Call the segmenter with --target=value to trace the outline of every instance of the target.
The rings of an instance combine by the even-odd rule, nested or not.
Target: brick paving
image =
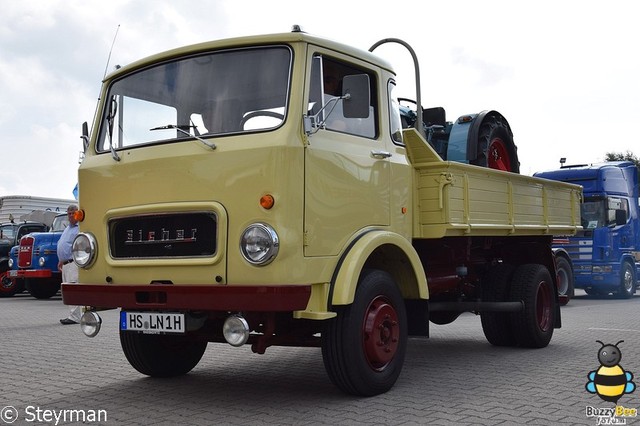
[[[499,425],[597,425],[597,419],[585,416],[586,407],[614,407],[584,390],[588,373],[600,366],[596,355],[600,347],[596,340],[613,343],[623,340],[621,365],[640,379],[640,295],[630,300],[592,300],[582,293],[562,309],[564,327],[556,331],[549,347],[539,350],[492,347],[484,338],[478,317],[466,313],[451,325],[431,327],[431,339],[412,338],[409,343],[404,370],[394,388],[388,393],[368,399],[344,395],[332,385],[324,370],[320,349],[270,347],[264,355],[253,354],[249,347],[236,348],[223,344],[210,344],[201,362],[191,373],[178,378],[154,379],[140,375],[127,362],[121,350],[117,332],[118,311],[103,312],[103,330],[93,339],[85,337],[77,326],[62,326],[57,321],[68,313],[59,295],[49,300],[36,300],[25,294],[0,300],[0,358],[2,365],[0,376],[0,408],[7,407],[2,413],[11,416],[11,406],[17,410],[15,425],[56,424],[55,417],[44,418],[45,413],[54,416],[66,410],[83,410],[85,414],[106,412],[106,421],[84,423],[114,425]],[[618,404],[630,408],[640,408],[640,391],[622,396]],[[640,423],[638,418],[617,418],[629,424]],[[36,422],[39,408],[42,422]]]

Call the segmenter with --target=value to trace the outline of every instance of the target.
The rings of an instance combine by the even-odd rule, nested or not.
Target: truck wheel
[[[27,279],[25,284],[27,289],[32,296],[37,299],[48,299],[56,295],[60,288],[60,283],[58,280],[36,279]]]
[[[625,261],[622,264],[620,275],[620,285],[618,291],[618,295],[620,298],[627,299],[631,298],[635,292],[635,276],[633,267],[630,263]]]
[[[492,111],[482,118],[478,134],[477,147],[477,156],[475,160],[470,160],[471,164],[510,172],[519,173],[519,162],[512,132],[508,123],[502,115],[494,111]]]
[[[8,272],[2,272],[0,275],[0,297],[10,297],[15,295],[18,291],[19,285],[17,280],[13,280],[8,277]]]
[[[207,345],[207,341],[198,341],[186,336],[144,334],[120,330],[120,337],[121,345],[124,353],[131,366],[141,373],[153,377],[171,377],[186,374],[196,366],[204,354]]]
[[[514,346],[516,341],[511,329],[510,322],[510,317],[508,313],[496,312],[480,312],[481,323],[484,334],[489,343],[496,346]],[[508,300],[509,294],[509,287],[514,270],[514,266],[507,264],[499,264],[491,268],[483,284],[483,300],[489,302],[503,302]]]
[[[407,325],[405,305],[401,293],[389,274],[379,270],[364,270],[360,277],[354,301],[351,305],[337,308],[337,317],[329,321],[322,337],[322,352],[325,368],[332,382],[345,393],[363,396],[371,396],[386,392],[394,385],[402,369],[406,350],[407,338]]]
[[[558,289],[558,295],[566,295],[570,299],[574,297],[574,278],[573,273],[570,262],[563,256],[559,256],[555,258],[556,262],[556,266]]]
[[[553,334],[556,316],[556,298],[555,289],[548,269],[542,265],[536,264],[526,264],[518,267],[513,275],[511,289],[511,301],[524,301],[524,310],[512,315],[512,330],[519,346],[535,348],[546,347],[550,341]]]

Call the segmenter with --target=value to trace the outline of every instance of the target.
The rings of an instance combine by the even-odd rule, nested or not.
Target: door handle
[[[392,154],[390,152],[377,150],[372,150],[371,152],[371,156],[376,159],[383,159],[391,157]]]

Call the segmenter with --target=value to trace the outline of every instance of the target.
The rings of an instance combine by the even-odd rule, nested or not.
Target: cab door
[[[326,256],[337,255],[352,236],[365,227],[374,226],[387,226],[390,222],[390,153],[386,152],[383,140],[380,135],[378,83],[376,74],[365,66],[352,59],[331,52],[315,51],[308,55],[309,85],[309,115],[313,115],[320,128],[311,130],[305,152],[305,256]],[[369,78],[370,96],[369,115],[365,118],[354,118],[345,113],[344,100],[340,99],[345,76],[366,74]]]

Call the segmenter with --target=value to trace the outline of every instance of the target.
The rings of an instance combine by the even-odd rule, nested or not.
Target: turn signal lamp
[[[273,196],[269,194],[264,194],[260,199],[260,205],[265,209],[271,209],[275,203],[275,200]]]
[[[74,218],[77,222],[81,222],[83,221],[85,217],[85,213],[84,210],[76,210],[74,213]]]

